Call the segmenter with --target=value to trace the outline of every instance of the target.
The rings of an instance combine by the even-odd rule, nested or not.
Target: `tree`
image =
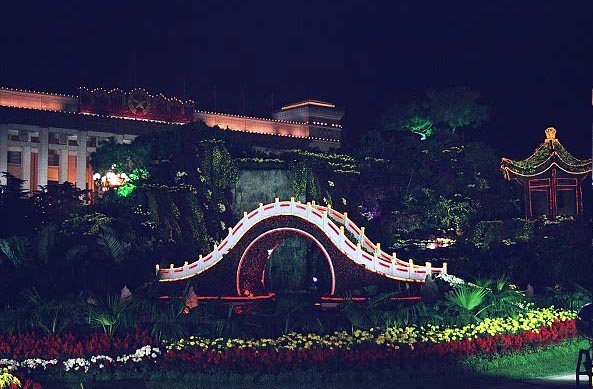
[[[425,105],[429,112],[432,120],[436,123],[446,126],[451,133],[456,134],[461,130],[468,127],[476,128],[489,118],[490,108],[486,105],[479,103],[480,94],[466,87],[456,87],[439,91],[435,90],[430,90],[427,94],[428,100]]]
[[[392,131],[402,131],[409,132],[420,135],[422,141],[433,135],[434,131],[434,122],[430,116],[430,112],[422,105],[415,102],[404,104],[395,103],[383,116],[381,121],[382,129],[387,132]]]
[[[119,144],[115,139],[111,138],[108,142],[102,145],[92,154],[90,162],[94,171],[104,173],[112,169],[116,173],[123,173],[129,174],[134,169],[141,169],[146,168],[149,162],[149,154],[150,150],[148,146],[142,142],[136,141],[130,144]]]
[[[38,226],[39,220],[39,216],[35,211],[35,207],[27,192],[22,190],[22,186],[24,181],[4,171],[2,174],[6,179],[6,185],[0,185],[0,223],[0,238],[12,235],[31,235]],[[14,215],[19,215],[19,217],[14,217]]]
[[[60,184],[41,186],[40,190],[33,192],[32,200],[36,207],[42,224],[50,222],[60,223],[64,221],[80,207],[84,204],[84,198],[88,191],[79,189],[73,184],[69,182],[65,182]]]
[[[357,152],[358,155],[364,157],[370,157],[379,158],[384,156],[385,150],[385,142],[380,132],[376,130],[371,130],[362,135],[359,144]]]

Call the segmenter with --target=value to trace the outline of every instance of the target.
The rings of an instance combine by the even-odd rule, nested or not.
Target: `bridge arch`
[[[243,295],[241,283],[244,278],[241,273],[245,269],[246,253],[256,250],[263,234],[266,238],[273,235],[272,229],[278,234],[283,230],[302,235],[314,242],[319,247],[330,266],[332,274],[332,294],[350,291],[372,284],[390,286],[395,281],[423,283],[428,275],[447,273],[446,262],[440,267],[435,267],[429,262],[417,265],[412,259],[404,260],[397,257],[395,253],[390,254],[381,249],[381,244],[372,242],[366,235],[364,227],[359,227],[344,213],[337,212],[330,207],[321,206],[314,203],[302,204],[293,200],[280,202],[277,198],[274,203],[259,206],[249,213],[245,212],[243,217],[234,227],[230,228],[227,236],[208,254],[178,267],[172,264],[167,269],[156,265],[157,276],[161,282],[182,280],[206,273],[198,281],[197,290],[201,288],[208,295]]]
[[[290,232],[306,238],[312,241],[321,251],[329,267],[331,278],[331,284],[330,295],[333,296],[335,292],[335,284],[336,284],[334,268],[332,260],[328,252],[320,241],[316,237],[302,229],[290,227],[280,227],[266,231],[260,235],[249,244],[241,256],[237,269],[236,276],[236,291],[238,296],[243,296],[251,294],[247,286],[250,282],[245,282],[245,277],[250,277],[251,284],[255,284],[254,276],[259,273],[262,264],[260,258],[258,258],[249,265],[258,267],[249,275],[244,272],[242,274],[243,265],[249,260],[252,249],[254,247],[268,236],[281,233]],[[265,261],[269,261],[269,256],[265,260]]]

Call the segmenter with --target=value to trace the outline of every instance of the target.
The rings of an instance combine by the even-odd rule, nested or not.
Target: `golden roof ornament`
[[[546,141],[551,141],[556,140],[556,129],[553,127],[549,127],[545,129]]]

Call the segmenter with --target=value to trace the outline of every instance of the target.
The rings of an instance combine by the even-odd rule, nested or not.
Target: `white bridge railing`
[[[175,267],[172,263],[169,268],[162,269],[156,264],[156,271],[161,281],[176,281],[195,276],[207,270],[217,264],[224,256],[241,238],[249,229],[262,220],[283,215],[287,215],[299,217],[317,226],[331,241],[338,248],[352,261],[363,266],[368,270],[396,280],[411,282],[424,282],[427,275],[443,273],[447,273],[447,263],[439,268],[432,267],[431,263],[427,262],[423,265],[414,264],[413,260],[400,260],[395,253],[389,254],[382,250],[379,243],[375,244],[365,236],[364,227],[358,227],[348,218],[347,213],[342,214],[330,208],[310,203],[303,204],[292,199],[288,201],[281,201],[277,200],[273,203],[265,205],[260,203],[258,208],[249,213],[245,212],[243,217],[234,227],[230,228],[227,236],[206,256],[200,255],[198,259],[191,263],[186,261],[183,266]],[[345,229],[355,237],[356,242],[352,242],[345,233]]]

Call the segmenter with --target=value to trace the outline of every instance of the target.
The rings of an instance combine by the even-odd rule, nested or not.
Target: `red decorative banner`
[[[118,89],[107,91],[103,89],[96,89],[90,90],[83,87],[80,90],[79,96],[80,112],[85,113],[137,119],[150,120],[178,123],[188,123],[194,120],[194,103],[191,99],[183,101],[176,98],[169,98],[161,94],[155,96],[150,94],[145,90],[141,88],[137,88],[128,93]]]

